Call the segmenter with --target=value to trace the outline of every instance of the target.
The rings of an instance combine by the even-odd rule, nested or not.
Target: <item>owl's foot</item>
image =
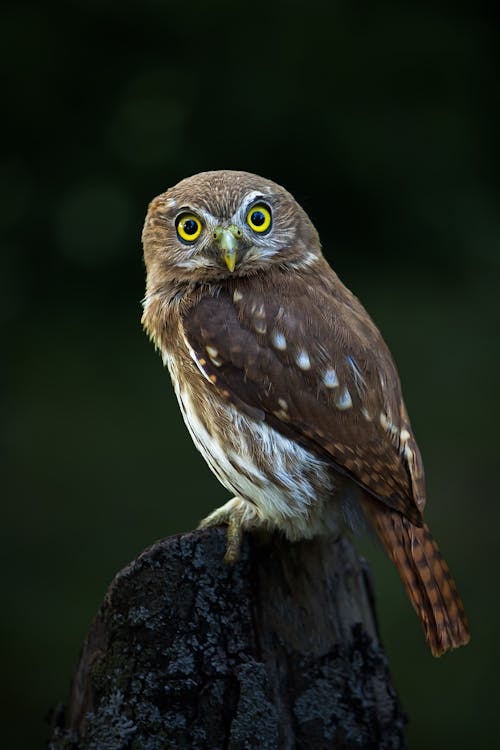
[[[223,560],[227,563],[234,563],[239,559],[244,529],[252,525],[252,521],[254,514],[250,504],[238,497],[235,497],[222,506],[211,513],[199,523],[198,528],[202,529],[214,526],[224,525],[228,525],[226,552]]]

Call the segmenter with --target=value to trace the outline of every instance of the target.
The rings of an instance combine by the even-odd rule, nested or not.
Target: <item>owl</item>
[[[469,626],[455,583],[422,515],[426,500],[422,459],[412,431],[394,361],[378,329],[356,297],[343,284],[323,257],[318,234],[304,210],[284,188],[257,175],[236,171],[210,171],[187,178],[151,201],[145,222],[143,240],[147,282],[142,323],[168,368],[183,417],[194,443],[221,484],[235,496],[205,519],[200,526],[228,524],[226,560],[236,560],[243,532],[261,529],[280,532],[291,542],[325,535],[333,540],[372,524],[397,569],[434,655],[469,642]]]

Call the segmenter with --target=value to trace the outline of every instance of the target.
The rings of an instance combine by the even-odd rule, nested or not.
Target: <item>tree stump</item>
[[[214,528],[166,538],[150,547],[115,577],[86,639],[73,679],[67,723],[59,711],[52,730],[51,750],[165,750],[185,748],[192,750],[307,750],[404,748],[405,719],[390,680],[386,658],[378,637],[371,586],[366,568],[348,541],[317,540],[291,544],[279,536],[246,535],[240,560],[234,565],[224,564],[225,529]]]

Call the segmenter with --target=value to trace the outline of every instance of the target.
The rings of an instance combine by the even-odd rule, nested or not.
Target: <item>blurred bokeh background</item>
[[[395,572],[377,547],[362,543],[374,571],[382,631],[396,685],[409,718],[410,749],[489,747],[498,731],[498,530],[500,519],[498,496],[500,193],[499,7],[493,2],[460,3],[325,1],[263,3],[81,0],[39,2],[7,2],[2,13],[2,120],[0,302],[2,329],[2,513],[1,532],[2,744],[10,749],[44,747],[47,709],[67,698],[70,677],[84,636],[113,575],[155,539],[194,527],[198,519],[228,497],[191,445],[160,360],[139,327],[144,276],[139,237],[148,200],[183,177],[205,169],[232,168],[258,172],[286,186],[306,208],[319,229],[328,259],[378,322],[399,364],[407,403],[426,463],[429,500],[427,517],[459,583],[474,631],[471,646],[438,661],[433,660]]]

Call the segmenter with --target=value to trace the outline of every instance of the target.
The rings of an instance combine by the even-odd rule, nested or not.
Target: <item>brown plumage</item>
[[[446,565],[421,516],[426,501],[422,462],[404,404],[396,367],[380,333],[358,300],[349,292],[323,258],[317,233],[304,211],[284,189],[262,178],[242,172],[209,172],[186,179],[151,203],[143,233],[147,278],[143,323],[168,365],[183,415],[194,442],[220,480],[236,497],[205,520],[204,524],[229,523],[228,558],[236,557],[241,531],[261,526],[280,530],[291,540],[327,534],[333,538],[351,529],[357,531],[365,515],[373,524],[401,576],[434,655],[467,642],[470,636],[463,607]]]
[[[448,567],[427,525],[417,526],[401,514],[370,503],[367,507],[367,511],[389,556],[394,563],[404,584],[411,602],[422,623],[426,639],[434,656],[439,656],[447,650],[468,643],[470,636],[468,624],[463,605]]]

